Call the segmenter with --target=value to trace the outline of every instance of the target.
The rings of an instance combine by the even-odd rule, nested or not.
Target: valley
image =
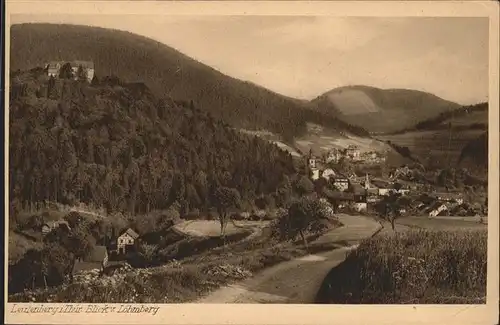
[[[488,210],[487,156],[488,104],[463,106],[426,92],[408,89],[385,89],[359,85],[334,88],[310,100],[298,100],[223,74],[162,43],[132,33],[87,26],[48,24],[20,24],[11,27],[12,47],[9,98],[9,213],[8,217],[9,297],[10,302],[135,303],[403,303],[409,301],[439,303],[458,296],[452,303],[484,301],[486,286],[486,241]]]

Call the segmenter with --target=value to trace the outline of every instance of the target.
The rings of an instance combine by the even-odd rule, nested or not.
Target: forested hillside
[[[260,130],[265,129],[281,135],[286,142],[292,142],[294,137],[304,135],[307,131],[306,123],[311,122],[340,131],[345,131],[364,136],[369,136],[364,129],[346,123],[336,118],[311,109],[308,104],[273,92],[262,87],[227,76],[189,57],[166,45],[145,37],[122,31],[85,26],[46,24],[21,24],[11,26],[11,69],[27,70],[54,60],[58,61],[89,60],[94,62],[97,76],[118,75],[124,81],[140,81],[145,83],[155,95],[169,94],[173,98],[180,100],[193,100],[196,107],[212,113],[214,117],[219,118],[237,128]]]
[[[435,130],[439,130],[451,128],[456,131],[475,130],[487,130],[488,126],[488,102],[471,105],[463,106],[458,109],[443,112],[437,116],[426,119],[409,128],[395,132],[396,133],[402,133],[412,131]]]
[[[184,212],[194,209],[202,210],[211,207],[210,196],[216,188],[223,186],[237,189],[243,200],[250,201],[262,194],[274,194],[279,184],[295,173],[291,156],[277,147],[257,138],[241,134],[191,103],[175,102],[168,98],[159,100],[144,83],[124,83],[114,76],[93,80],[92,84],[70,79],[48,78],[41,67],[25,72],[11,73],[10,106],[9,177],[11,209],[27,209],[32,202],[48,200],[70,204],[78,201],[104,207],[110,211],[120,211],[136,214],[146,213],[155,209],[166,209],[176,201]]]
[[[488,168],[488,132],[485,132],[478,137],[468,142],[465,147],[461,151],[458,163],[462,165],[468,165],[472,164],[476,167],[481,166],[479,167]]]

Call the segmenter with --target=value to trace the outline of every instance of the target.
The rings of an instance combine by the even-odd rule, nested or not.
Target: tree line
[[[488,102],[485,103],[480,103],[472,105],[468,105],[460,107],[459,109],[446,111],[441,113],[436,116],[423,120],[411,127],[400,130],[395,132],[387,133],[392,135],[415,131],[442,129],[443,123],[451,119],[465,116],[468,114],[476,112],[488,112]],[[474,129],[479,129],[483,130],[487,128],[487,124],[481,123],[470,123],[472,124],[461,126],[462,125],[452,126],[457,131],[467,130]],[[448,122],[449,126],[451,127],[451,122]]]

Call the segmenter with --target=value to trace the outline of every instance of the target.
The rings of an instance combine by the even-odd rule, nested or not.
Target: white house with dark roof
[[[135,246],[139,236],[135,231],[130,228],[127,228],[117,239],[117,252],[120,254],[124,254],[126,253],[128,248]]]

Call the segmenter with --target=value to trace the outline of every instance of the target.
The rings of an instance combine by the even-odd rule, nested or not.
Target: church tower
[[[365,177],[365,189],[367,190],[371,188],[371,184],[370,183],[368,174],[366,172]]]

